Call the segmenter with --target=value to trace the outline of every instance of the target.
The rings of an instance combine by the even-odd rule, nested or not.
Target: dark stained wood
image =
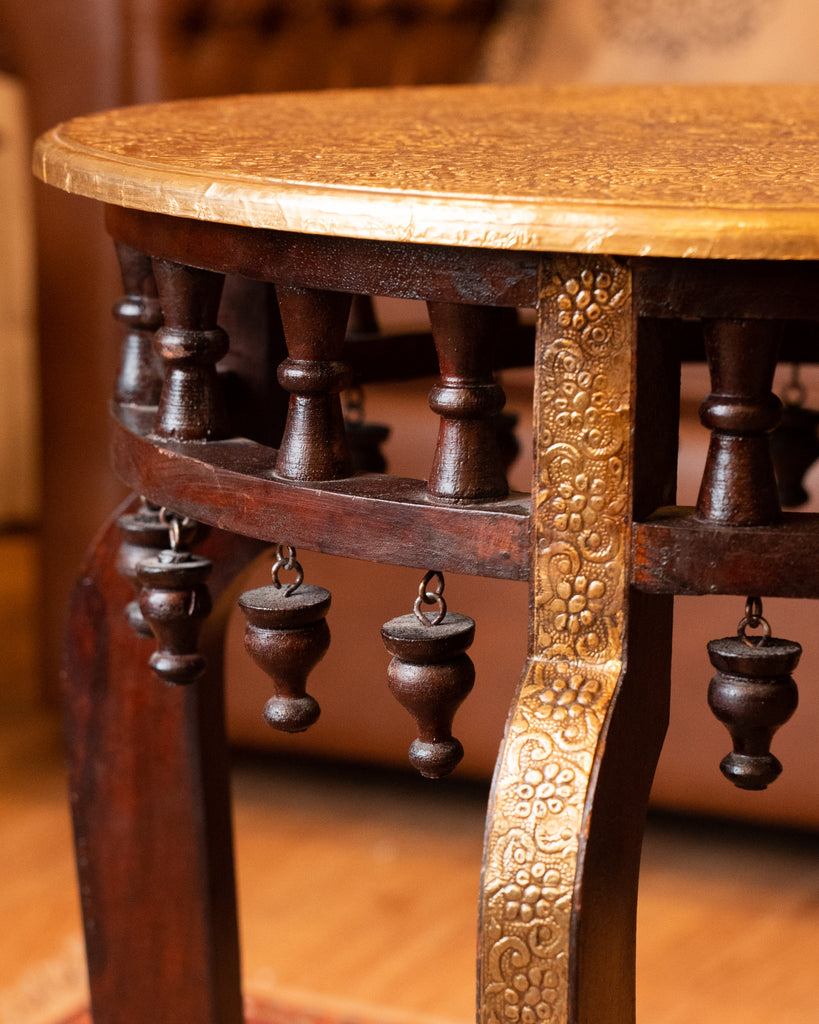
[[[149,660],[149,665],[159,678],[168,684],[181,685],[193,683],[204,673],[206,662],[198,647],[199,635],[203,624],[212,609],[211,598],[206,584],[212,569],[212,562],[188,552],[167,549],[140,563],[137,569],[137,577],[141,585],[139,607],[157,642],[157,646]]]
[[[290,396],[284,433],[276,460],[275,473],[287,479],[307,481],[342,479],[352,473],[352,459],[346,437],[339,393],[352,384],[352,370],[341,360],[351,302],[350,294],[281,286],[276,289],[289,356],[279,367],[278,380]]]
[[[170,218],[163,215],[110,206],[106,208],[106,223],[112,236],[138,250],[211,269],[306,287],[322,287],[368,294],[534,308],[537,300],[537,255],[531,253],[328,238]],[[690,317],[787,318],[815,321],[819,266],[815,261],[766,262],[662,258],[633,260],[638,315],[662,318]]]
[[[239,597],[239,605],[247,619],[243,645],[249,654],[271,679],[274,685],[274,695],[265,703],[264,718],[275,729],[288,733],[303,732],[319,718],[320,708],[316,700],[306,692],[307,676],[326,653],[330,644],[330,632],[325,618],[331,602],[331,594],[325,588],[300,584],[294,587],[270,585],[245,592]]]
[[[710,682],[708,693],[709,705],[716,716],[727,728],[733,741],[733,750],[722,759],[720,768],[724,776],[738,788],[752,790],[763,790],[778,777],[783,767],[770,750],[771,741],[778,728],[790,719],[798,704],[798,690],[790,674],[797,666],[802,651],[799,644],[773,637],[747,638],[742,628],[739,635],[712,641],[708,644],[709,657],[717,672]]]
[[[786,320],[783,325],[783,338],[779,356],[782,361],[801,363],[816,363],[819,359],[819,324],[814,307],[813,320]]]
[[[669,711],[672,610],[672,598],[631,592],[627,604],[628,629],[625,668],[597,755],[594,798],[583,820],[580,839],[581,872],[575,890],[572,911],[573,987],[570,994],[570,1021],[608,1024],[633,1024],[635,1017],[636,917],[641,846],[650,788],[667,727]]]
[[[154,333],[162,325],[163,319],[150,258],[127,246],[117,243],[116,252],[120,267],[125,293],[114,305],[113,314],[125,327],[119,366],[114,394],[115,400],[121,404],[156,406],[159,401],[163,377],[160,363],[154,351]]]
[[[228,351],[228,337],[216,323],[224,280],[223,276],[192,268],[164,259],[155,259],[153,263],[165,323],[155,334],[155,348],[165,365],[165,374],[154,431],[161,437],[199,441],[223,437],[227,432],[226,414],[215,365]]]
[[[422,623],[414,613],[391,619],[382,628],[382,638],[391,657],[387,672],[390,690],[399,702],[415,718],[418,734],[409,749],[409,761],[424,777],[441,778],[451,773],[463,757],[463,746],[452,734],[453,717],[457,709],[472,690],[475,677],[474,665],[466,653],[474,638],[475,624],[472,618],[448,612],[439,624]]]
[[[687,259],[635,259],[635,294],[639,316],[666,318],[687,317],[710,318],[781,318],[817,320],[816,296],[819,291],[819,265],[814,261],[766,261]],[[814,353],[818,341],[814,336]]]
[[[439,431],[428,481],[428,491],[434,497],[457,501],[493,501],[506,497],[509,490],[498,438],[497,417],[505,402],[503,390],[494,380],[494,353],[503,321],[495,308],[431,302],[428,305],[433,336],[437,350],[441,377],[428,398],[431,409],[440,416]]]
[[[137,566],[148,558],[155,557],[162,550],[169,546],[169,528],[160,521],[159,510],[142,501],[136,511],[130,511],[122,515],[117,523],[122,539],[117,561],[117,567],[120,574],[131,583],[137,596],[141,586],[137,576]],[[152,636],[150,627],[143,617],[136,595],[126,606],[125,613],[132,628],[137,635],[145,637]]]
[[[706,350],[711,378],[711,390],[702,403],[699,414],[703,424],[712,432],[697,504],[697,514],[703,520],[728,525],[751,526],[779,522],[781,513],[768,435],[777,425],[781,416],[781,401],[771,391],[781,331],[777,322],[743,320],[706,320],[705,331]]]
[[[202,522],[272,543],[285,536],[294,546],[357,558],[426,569],[431,563],[441,570],[508,579],[527,579],[529,570],[529,496],[515,493],[501,503],[456,507],[431,502],[422,481],[368,474],[316,486],[274,478],[275,450],[242,439],[201,445],[167,443],[160,446],[136,434],[114,418],[112,445],[114,467],[120,478],[155,502]]]
[[[202,637],[210,669],[197,687],[169,688],[159,684],[146,665],[151,643],[134,635],[123,611],[131,595],[131,585],[116,570],[120,537],[114,516],[90,553],[72,595],[65,646],[63,682],[69,781],[94,1018],[100,1024],[180,1024],[240,1024],[239,963],[221,678],[217,670],[229,602],[220,601]],[[211,586],[215,597],[224,594],[233,576],[259,551],[258,543],[214,532],[204,546],[216,565]]]
[[[676,500],[678,437],[679,433],[681,357],[686,332],[681,322],[642,318],[637,320],[637,381],[634,416],[637,451],[634,478],[633,516],[637,520],[647,517],[659,506],[673,505]]]
[[[112,236],[138,250],[202,268],[306,288],[323,288],[362,294],[519,307],[534,307],[537,300],[537,254],[522,252],[336,238],[255,229],[176,218],[110,206],[106,208],[106,224]]]
[[[774,597],[815,597],[819,590],[819,515],[808,513],[783,513],[781,525],[766,527],[724,527],[698,522],[693,508],[660,508],[649,520],[635,524],[633,530],[634,553],[633,583],[642,590],[655,593],[700,594],[761,594]]]

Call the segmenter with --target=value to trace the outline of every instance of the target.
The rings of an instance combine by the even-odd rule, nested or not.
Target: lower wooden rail
[[[637,523],[633,526],[633,584],[642,591],[672,594],[758,594],[772,597],[819,598],[819,514],[801,513],[784,513],[780,524],[772,526],[738,527],[710,524],[696,518],[696,510],[688,507],[669,507],[660,509],[646,521]]]
[[[275,477],[276,450],[243,438],[210,442],[170,442],[145,436],[143,429],[132,430],[115,414],[112,435],[112,455],[115,472],[132,489],[150,501],[232,533],[358,559],[506,579],[529,580],[530,496],[518,493],[500,501],[478,505],[448,504],[430,499],[423,481],[365,473],[341,480],[316,483],[296,482]]]

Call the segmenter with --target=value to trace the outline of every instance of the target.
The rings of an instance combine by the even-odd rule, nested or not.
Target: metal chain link
[[[293,571],[297,574],[295,580],[286,586],[285,596],[289,596],[295,592],[303,582],[304,576],[303,569],[296,557],[296,549],[288,545],[278,544],[276,548],[276,556],[272,570],[272,580],[276,589],[280,589],[284,586],[279,578],[279,573],[283,571]]]
[[[171,550],[177,554],[192,538],[196,525],[194,520],[186,516],[181,516],[162,506],[159,511],[159,520],[162,525],[168,528]]]
[[[443,597],[443,592],[445,584],[443,574],[435,570],[429,570],[425,575],[419,586],[418,595],[413,608],[414,613],[420,622],[428,627],[439,625],[445,618],[447,611],[446,603]],[[432,618],[423,613],[423,605],[437,607],[437,612]],[[434,589],[429,589],[429,585],[434,578],[437,582]]]
[[[750,596],[746,599],[745,614],[737,626],[737,634],[749,646],[763,645],[771,635],[771,628],[769,623],[763,616],[762,602],[760,596]],[[762,635],[757,637],[748,637],[745,632],[746,628],[758,629],[762,627]]]

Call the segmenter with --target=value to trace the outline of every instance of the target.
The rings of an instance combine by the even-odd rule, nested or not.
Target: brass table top
[[[506,249],[684,257],[767,259],[819,259],[819,86],[650,86],[541,88],[474,86],[385,89],[246,96],[136,106],[78,118],[58,126],[37,141],[34,172],[46,183],[107,203],[186,218],[325,235]]]

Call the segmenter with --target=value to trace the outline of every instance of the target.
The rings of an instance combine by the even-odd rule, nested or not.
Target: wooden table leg
[[[147,667],[154,641],[134,634],[123,611],[132,595],[131,586],[115,568],[120,537],[113,517],[89,555],[71,600],[64,665],[64,696],[70,791],[95,1024],[240,1024],[242,1015],[220,653],[226,608],[217,606],[202,643],[211,664],[205,676],[191,687],[164,687]],[[213,531],[203,550],[215,563],[211,588],[215,599],[260,548],[259,544]]]
[[[531,652],[509,721],[494,783],[486,840],[482,893],[479,979],[480,1019],[485,1022],[630,1024],[634,1017],[635,920],[639,860],[646,801],[667,721],[671,603],[628,590],[635,485],[634,459],[635,359],[638,345],[629,267],[610,258],[578,256],[543,260],[535,387],[536,460],[533,499],[536,518],[533,539],[533,618]]]

